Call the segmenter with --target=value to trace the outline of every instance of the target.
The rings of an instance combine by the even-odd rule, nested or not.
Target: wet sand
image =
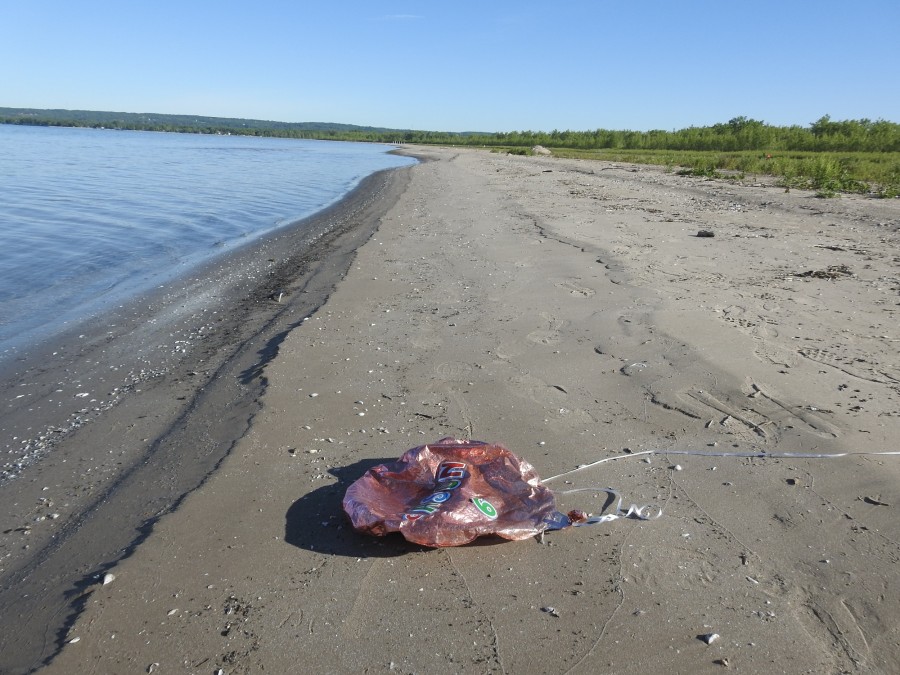
[[[900,375],[898,322],[900,202],[856,197],[826,200],[750,178],[739,184],[680,176],[650,167],[421,148],[430,161],[406,170],[409,179],[326,303],[278,334],[277,351],[251,372],[266,383],[251,414],[233,413],[247,428],[198,488],[160,514],[120,563],[82,573],[80,613],[56,639],[63,647],[46,672],[452,672],[685,672],[890,673],[900,671],[900,517],[900,456],[872,454],[824,459],[697,456],[675,453],[895,453],[900,432]],[[433,550],[352,533],[340,509],[343,492],[368,466],[447,435],[501,442],[550,477],[603,458],[622,457],[550,482],[562,509],[600,510],[604,496],[560,494],[571,487],[612,486],[629,502],[660,505],[663,516],[651,521],[625,520],[550,534],[544,539]],[[230,411],[212,404],[195,419],[212,430]],[[105,428],[111,438],[126,428]]]

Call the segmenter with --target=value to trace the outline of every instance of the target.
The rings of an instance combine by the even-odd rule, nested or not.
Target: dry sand
[[[116,578],[93,588],[48,673],[505,672],[509,673],[900,672],[900,457],[871,455],[826,459],[757,459],[657,454],[609,462],[550,482],[554,489],[612,485],[630,502],[659,504],[664,514],[652,521],[627,520],[548,534],[546,539],[431,550],[353,533],[339,508],[344,489],[369,466],[446,435],[502,442],[548,477],[602,458],[650,450],[831,453],[896,451],[900,430],[900,257],[900,201],[853,197],[825,200],[746,179],[742,185],[673,175],[656,168],[428,148],[415,151],[430,160],[411,169],[409,183],[325,306],[288,334],[263,372],[267,387],[248,431],[209,479],[159,522],[133,554],[108,572]],[[559,497],[560,507],[598,511],[604,499],[583,493]],[[719,634],[709,646],[699,635]]]

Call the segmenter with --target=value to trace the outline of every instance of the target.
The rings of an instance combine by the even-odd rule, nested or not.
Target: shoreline
[[[41,663],[59,648],[59,637],[78,610],[80,589],[91,586],[96,576],[126,556],[150,533],[154,522],[206,479],[245,430],[266,384],[260,372],[276,352],[283,335],[322,305],[351,262],[355,249],[375,231],[379,215],[402,188],[409,167],[379,171],[366,178],[343,199],[319,212],[225,254],[124,305],[123,309],[96,316],[10,363],[1,371],[5,406],[3,434],[25,449],[23,467],[5,468],[0,493],[0,528],[4,533],[2,575],[0,649],[10,663]],[[218,417],[217,429],[208,428],[207,417]],[[194,445],[194,458],[178,448]]]
[[[394,169],[372,173],[340,200],[319,211],[204,262],[122,302],[119,306],[95,313],[43,340],[0,361],[0,401],[4,401],[4,460],[0,467],[0,486],[17,475],[14,463],[24,458],[23,467],[32,464],[29,450],[19,453],[8,439],[12,437],[40,454],[47,449],[40,437],[56,442],[55,434],[68,432],[122,401],[116,392],[128,392],[177,368],[186,355],[201,363],[224,346],[238,342],[231,334],[237,321],[223,315],[236,306],[247,316],[261,310],[274,314],[288,307],[289,292],[278,302],[278,294],[290,284],[295,271],[291,266],[317,244],[318,240],[332,233],[341,221],[364,209],[370,193],[382,190],[385,175]],[[61,399],[79,394],[74,391],[54,391],[62,382],[46,382],[50,370],[65,374],[65,379],[84,387],[108,388],[112,393],[90,392],[83,402],[94,406],[65,406]],[[67,410],[85,410],[75,424],[66,422]],[[28,410],[27,426],[15,423]],[[48,410],[48,401],[65,410]],[[284,257],[282,246],[292,253]],[[104,377],[107,368],[114,372]]]
[[[617,163],[507,156],[462,149],[414,148],[426,161],[406,170],[407,181],[324,306],[280,336],[277,353],[258,374],[267,384],[247,430],[201,486],[158,520],[144,543],[82,592],[82,611],[57,638],[62,649],[44,671],[291,672],[299,663],[321,672],[608,672],[641,673],[748,671],[893,673],[900,669],[898,590],[900,471],[896,457],[860,455],[828,460],[665,455],[666,449],[756,453],[892,451],[900,434],[900,373],[896,359],[896,251],[900,241],[900,203],[853,198],[826,201],[760,184],[731,184]],[[546,539],[433,550],[352,532],[340,507],[345,488],[367,468],[447,435],[503,443],[547,478],[605,458],[623,458],[552,483],[560,510],[603,508],[591,486],[612,485],[630,503],[660,505],[663,516],[651,521],[625,520],[550,534]],[[196,421],[212,426],[228,412],[215,407]]]

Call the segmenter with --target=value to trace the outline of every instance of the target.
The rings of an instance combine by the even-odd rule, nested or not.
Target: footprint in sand
[[[471,364],[463,362],[454,361],[450,362],[441,363],[435,366],[435,372],[438,377],[446,381],[467,380],[474,369]]]
[[[569,280],[555,284],[556,286],[568,291],[572,295],[588,298],[593,296],[597,293],[594,290],[578,284],[576,280]]]
[[[807,624],[810,634],[823,628],[829,633],[835,645],[856,663],[866,664],[872,657],[871,640],[873,645],[875,637],[885,637],[890,634],[882,628],[884,624],[874,621],[869,607],[858,607],[855,612],[847,602],[841,599],[829,598],[822,598],[818,588],[802,588],[801,592],[804,598],[794,606],[801,607],[798,617]],[[877,626],[883,630],[873,630]]]
[[[759,315],[761,334],[766,337],[778,337],[779,333],[776,326],[780,325],[778,321],[767,316],[763,315]]]
[[[596,423],[596,421],[588,412],[580,408],[570,408],[566,388],[560,384],[551,384],[537,377],[527,373],[523,373],[507,380],[509,391],[517,396],[533,401],[543,407],[547,416],[552,419],[561,420],[565,419],[568,423],[574,426]]]
[[[842,358],[827,350],[823,349],[806,347],[798,350],[799,355],[843,372],[851,376],[863,380],[883,384],[891,384],[890,378],[884,376],[884,374],[867,365],[863,359],[854,359]]]
[[[416,348],[426,350],[433,350],[438,348],[443,344],[443,340],[439,336],[432,332],[428,331],[424,331],[410,339],[411,345]]]
[[[692,402],[695,409],[698,402],[720,415],[719,424],[730,428],[741,436],[769,441],[776,440],[784,429],[803,429],[807,432],[825,438],[836,438],[840,436],[840,430],[828,421],[811,406],[792,403],[769,386],[751,382],[748,386],[750,393],[742,395],[739,402],[730,401],[728,396],[721,397],[700,389],[686,390],[679,393],[678,398],[686,402]],[[709,411],[700,410],[703,417],[707,418]]]
[[[689,405],[699,403],[715,411],[720,417],[719,422],[721,426],[731,427],[735,435],[748,439],[759,439],[770,440],[772,433],[765,427],[772,421],[756,411],[745,406],[740,407],[718,397],[705,390],[693,389],[680,392],[677,397]],[[708,410],[700,410],[703,417],[709,415]]]
[[[493,351],[497,358],[504,360],[508,360],[519,356],[527,351],[532,345],[524,339],[514,338],[503,342],[496,347]]]
[[[721,318],[738,329],[745,334],[755,339],[754,354],[760,361],[767,362],[782,366],[789,367],[795,365],[790,357],[792,353],[776,346],[771,341],[779,337],[778,322],[770,317],[763,315],[748,318],[743,307],[733,305],[722,310]]]
[[[757,328],[758,324],[751,318],[747,318],[747,313],[745,308],[737,305],[732,305],[723,309],[721,315],[723,319],[730,324],[740,329],[747,334],[751,334]]]
[[[666,550],[678,563],[679,575],[695,580],[695,583],[707,583],[713,581],[722,575],[724,567],[723,562],[716,555],[692,548],[677,546],[666,546]],[[665,587],[665,581],[661,580],[659,575],[655,568],[656,564],[655,556],[644,553],[634,553],[629,562],[629,575],[639,587],[648,589],[652,592]]]
[[[549,313],[543,312],[539,315],[547,322],[547,327],[533,331],[526,336],[526,339],[536,344],[554,345],[561,342],[560,331],[567,325],[567,321],[558,319]]]
[[[769,341],[761,340],[754,345],[754,356],[764,363],[768,363],[783,368],[791,368],[796,367],[800,360],[797,356],[796,352],[792,349],[778,346]],[[777,337],[777,334],[771,337]]]
[[[755,408],[758,413],[779,426],[791,426],[803,428],[817,435],[828,438],[837,438],[840,434],[838,428],[816,413],[814,407],[795,404],[788,401],[768,385],[763,386],[755,383],[750,383],[751,396],[756,401]]]
[[[415,348],[425,350],[433,350],[442,346],[443,340],[440,335],[433,326],[434,322],[430,317],[424,317],[422,321],[418,324],[416,334],[410,338],[410,344]]]

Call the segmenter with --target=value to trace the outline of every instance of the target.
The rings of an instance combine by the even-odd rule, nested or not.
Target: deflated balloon
[[[373,467],[347,489],[342,505],[357,531],[378,536],[398,531],[408,540],[424,546],[439,547],[464,545],[483,535],[496,535],[509,540],[527,539],[555,526],[563,516],[556,511],[553,493],[542,484],[533,466],[502,446],[479,441],[444,438],[437,442],[411,449],[394,462]]]

